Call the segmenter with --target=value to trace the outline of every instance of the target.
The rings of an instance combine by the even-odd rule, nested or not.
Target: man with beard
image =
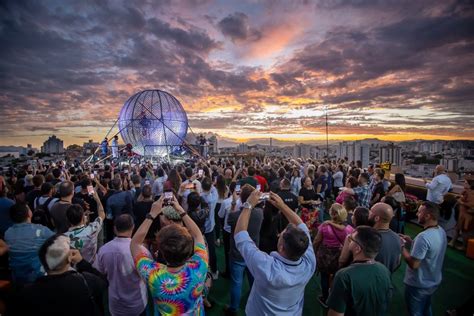
[[[385,265],[392,274],[400,265],[401,253],[401,246],[400,237],[393,231],[389,228],[391,220],[393,217],[393,210],[391,206],[385,203],[377,203],[369,210],[369,220],[374,223],[373,226],[380,234],[382,238],[381,247],[375,259],[377,261]]]
[[[329,308],[328,316],[357,315],[387,315],[390,304],[392,288],[390,273],[386,267],[380,263],[374,260],[381,246],[382,238],[379,232],[374,228],[367,226],[358,226],[355,231],[347,237],[349,241],[349,249],[354,259],[352,263],[347,267],[340,270],[336,273],[327,304]]]
[[[411,252],[406,248],[402,248],[402,254],[407,264],[404,281],[405,285],[405,297],[408,309],[409,315],[431,315],[431,297],[434,293],[441,282],[442,278],[442,269],[447,243],[446,233],[438,224],[438,219],[440,215],[439,206],[432,202],[426,201],[419,207],[417,215],[420,224],[423,225],[424,230],[412,241],[410,237],[405,235],[400,235],[402,239],[402,243],[407,247],[411,247]]]

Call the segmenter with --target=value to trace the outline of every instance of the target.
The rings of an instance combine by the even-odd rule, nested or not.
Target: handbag
[[[331,230],[336,237],[340,244],[340,247],[329,247],[323,244],[319,248],[316,255],[318,264],[318,271],[330,274],[336,273],[339,267],[339,263],[338,262],[341,251],[344,243],[339,237],[332,226],[332,225],[328,224]]]

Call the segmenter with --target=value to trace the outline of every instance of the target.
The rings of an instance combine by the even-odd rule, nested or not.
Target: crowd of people
[[[436,176],[427,185],[427,200],[419,203],[415,212],[423,231],[413,239],[404,234],[408,195],[404,176],[396,173],[394,184],[387,180],[383,169],[371,164],[365,170],[358,162],[272,158],[258,159],[196,159],[174,165],[145,163],[139,166],[86,165],[70,164],[64,161],[48,164],[28,165],[2,172],[0,180],[0,255],[4,258],[0,278],[11,280],[12,288],[3,300],[7,302],[5,315],[103,315],[106,310],[112,315],[204,315],[206,309],[214,308],[209,293],[215,279],[226,278],[230,280],[230,299],[222,314],[236,316],[241,302],[245,274],[251,289],[245,308],[246,315],[302,315],[305,286],[316,272],[320,276],[321,294],[316,300],[332,315],[388,315],[393,289],[391,276],[405,260],[405,300],[409,315],[431,315],[431,298],[441,282],[443,262],[447,244],[446,232],[438,225],[441,202],[452,186],[441,165],[436,168]],[[473,233],[474,179],[467,178],[464,192],[459,201],[459,219],[457,230],[466,242]],[[216,247],[224,247],[224,271],[218,271]]]

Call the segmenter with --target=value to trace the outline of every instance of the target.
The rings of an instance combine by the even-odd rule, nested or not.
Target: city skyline
[[[374,138],[391,141],[419,139],[432,140],[474,140],[474,33],[474,5],[460,1],[312,1],[303,2],[255,1],[232,2],[231,1],[191,1],[127,2],[65,2],[61,1],[31,2],[5,1],[1,7],[0,98],[0,145],[32,144],[38,148],[49,135],[56,134],[67,145],[102,139],[113,124],[122,106],[129,97],[140,90],[156,88],[170,92],[183,104],[194,132],[211,132],[235,142],[250,142],[254,139],[273,139],[300,142],[325,140],[325,107],[329,108],[329,141]]]

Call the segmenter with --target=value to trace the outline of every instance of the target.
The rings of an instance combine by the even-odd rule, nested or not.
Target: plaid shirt
[[[370,190],[368,185],[363,185],[365,186],[360,186],[352,189],[357,196],[357,199],[359,206],[370,208],[370,203],[372,196],[372,191]]]

